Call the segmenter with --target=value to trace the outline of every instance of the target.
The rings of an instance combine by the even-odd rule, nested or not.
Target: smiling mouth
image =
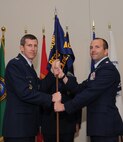
[[[91,56],[95,56],[95,54],[91,54]]]

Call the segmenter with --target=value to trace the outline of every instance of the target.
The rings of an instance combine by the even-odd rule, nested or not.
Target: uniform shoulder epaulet
[[[107,64],[110,62],[108,61],[104,62]]]
[[[17,57],[13,58],[16,60],[19,60],[19,58]]]

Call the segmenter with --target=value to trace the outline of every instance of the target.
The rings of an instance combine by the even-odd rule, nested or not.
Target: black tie
[[[31,66],[32,69],[34,69],[33,63]]]

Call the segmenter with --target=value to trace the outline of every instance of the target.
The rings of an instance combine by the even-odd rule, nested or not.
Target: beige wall
[[[39,40],[39,50],[38,55],[35,61],[35,66],[39,75],[40,55],[41,44],[42,32],[42,27],[46,26],[45,27],[46,31],[46,36],[47,54],[49,54],[51,39],[54,27],[54,11],[56,7],[58,15],[60,20],[61,24],[64,29],[66,25],[69,26],[70,42],[76,58],[74,65],[75,67],[75,73],[77,77],[79,82],[87,77],[89,70],[89,60],[90,62],[89,53],[89,45],[92,35],[92,21],[95,20],[96,31],[96,35],[104,38],[109,41],[108,24],[112,24],[112,29],[114,34],[116,45],[119,62],[119,67],[121,74],[123,80],[123,65],[122,67],[123,59],[123,20],[122,16],[123,10],[123,0],[102,0],[104,1],[98,0],[0,0],[0,27],[4,26],[8,29],[5,34],[6,38],[6,63],[12,58],[16,56],[19,51],[19,41],[21,37],[22,37],[24,33],[24,29],[28,29],[28,33],[31,33],[37,36]],[[75,142],[86,142],[89,140],[86,136],[86,125],[85,110],[84,108],[82,128],[79,134],[79,137],[75,137]],[[1,37],[1,31],[0,34]]]

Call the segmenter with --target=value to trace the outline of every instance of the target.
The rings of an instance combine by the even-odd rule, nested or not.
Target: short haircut
[[[103,45],[104,49],[108,49],[109,45],[108,47],[108,43],[105,39],[97,37],[98,38],[93,39],[96,40],[102,40],[103,41]]]
[[[26,39],[37,40],[38,43],[38,41],[37,37],[31,34],[27,34],[23,36],[20,41],[20,45],[24,46],[25,44]]]

